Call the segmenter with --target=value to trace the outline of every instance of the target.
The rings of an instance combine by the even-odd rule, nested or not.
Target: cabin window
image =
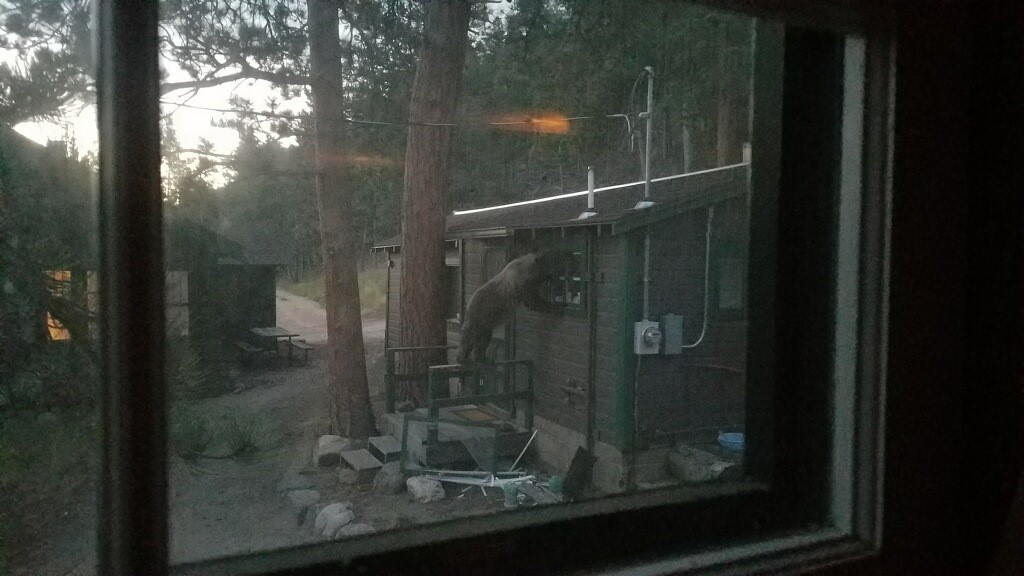
[[[561,251],[562,256],[560,269],[560,273],[552,279],[549,299],[552,303],[562,306],[568,310],[582,310],[585,306],[586,283],[585,279],[586,267],[585,252],[581,250]]]
[[[47,273],[47,287],[52,300],[68,303],[71,296],[71,271],[65,270],[51,270]],[[47,310],[46,315],[46,328],[49,339],[55,341],[71,340],[70,331],[54,315],[52,310]],[[70,307],[66,305],[62,307],[67,309]]]
[[[737,319],[742,319],[745,308],[746,294],[746,259],[742,256],[743,248],[741,243],[735,240],[722,239],[716,248],[713,248],[710,272],[712,276],[710,283],[711,297],[717,317],[722,320]]]

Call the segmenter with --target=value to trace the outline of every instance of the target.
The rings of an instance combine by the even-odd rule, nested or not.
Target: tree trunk
[[[403,346],[442,346],[446,344],[445,310],[446,294],[450,287],[445,285],[445,221],[452,167],[453,127],[411,125],[408,134],[403,206],[403,230],[400,312],[402,319],[400,337]],[[459,94],[468,38],[470,7],[468,0],[428,0],[422,45],[410,103],[410,122],[451,123]],[[408,355],[400,359],[403,373],[425,373],[427,365],[444,361],[444,353]],[[425,382],[400,390],[400,396],[422,405],[426,397]]]
[[[313,118],[315,123],[316,161],[317,165],[316,191],[320,222],[324,269],[328,342],[328,375],[333,424],[336,433],[347,437],[366,438],[374,432],[373,419],[369,398],[358,286],[355,237],[351,217],[353,213],[348,161],[345,152],[342,69],[339,33],[338,4],[329,0],[308,0],[308,14]]]

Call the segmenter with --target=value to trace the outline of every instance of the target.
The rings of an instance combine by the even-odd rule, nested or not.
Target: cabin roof
[[[587,191],[578,192],[545,198],[470,210],[457,211],[446,218],[446,240],[451,241],[466,238],[506,236],[517,230],[531,230],[557,228],[599,227],[611,234],[621,233],[747,193],[749,164],[741,163],[725,167],[652,179],[651,196],[654,206],[636,209],[636,203],[643,199],[644,182],[640,181],[595,189],[594,210],[597,215],[584,219],[578,217],[587,209]],[[401,246],[401,234],[376,243],[373,250],[393,250]]]

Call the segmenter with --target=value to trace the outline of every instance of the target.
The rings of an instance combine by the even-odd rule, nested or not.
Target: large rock
[[[418,502],[425,503],[445,499],[445,493],[443,487],[439,481],[420,476],[415,476],[407,479],[406,484],[409,494],[410,499]]]
[[[670,452],[668,458],[668,466],[672,474],[684,482],[694,484],[718,480],[739,479],[742,475],[741,467],[737,464],[721,458],[711,453],[685,445],[680,445]]]
[[[343,503],[333,503],[323,507],[317,515],[314,522],[314,532],[321,533],[323,532],[327,522],[330,518],[346,510],[350,510],[352,506],[350,502],[345,502]]]
[[[354,449],[354,443],[349,439],[343,437],[332,435],[325,435],[320,437],[314,450],[313,459],[314,465],[321,466],[335,466],[339,464],[341,460],[341,452]]]
[[[349,537],[367,534],[372,534],[376,532],[374,528],[364,523],[350,523],[340,528],[336,533],[335,538],[340,538]]]
[[[318,502],[320,498],[319,492],[315,490],[303,489],[301,490],[293,490],[286,493],[285,497],[300,524],[304,519],[308,508]]]
[[[326,538],[332,538],[336,537],[339,530],[350,523],[355,519],[355,515],[353,511],[349,509],[344,509],[337,512],[329,514],[325,519],[323,528],[321,535]]]
[[[406,485],[401,469],[400,461],[386,463],[377,473],[373,481],[373,493],[380,495],[392,495],[401,493]]]
[[[310,506],[307,510],[303,520],[299,522],[300,525],[304,525],[312,529],[319,514],[328,504],[326,503],[318,503]]]

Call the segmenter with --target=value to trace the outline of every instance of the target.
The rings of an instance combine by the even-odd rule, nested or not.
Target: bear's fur
[[[461,365],[472,361],[483,362],[494,329],[508,322],[511,318],[517,305],[521,303],[533,310],[548,313],[556,311],[558,307],[543,300],[540,294],[541,286],[558,273],[560,261],[557,252],[530,253],[513,260],[473,294],[466,309],[457,359]]]

